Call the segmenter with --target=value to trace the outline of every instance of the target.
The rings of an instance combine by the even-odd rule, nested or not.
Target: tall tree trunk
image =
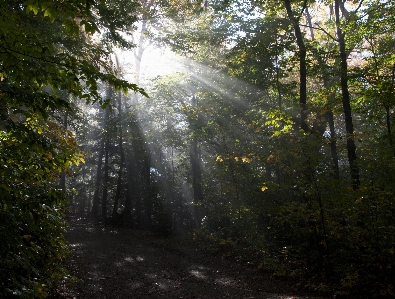
[[[99,200],[100,189],[102,181],[102,162],[103,158],[104,148],[105,141],[103,137],[101,139],[99,152],[98,157],[97,169],[96,174],[95,188],[92,203],[91,213],[90,214],[92,218],[97,218],[98,214],[99,203],[100,199]]]
[[[66,189],[66,176],[65,171],[62,171],[60,177],[60,187],[65,193]],[[67,124],[68,118],[68,113],[70,113],[66,110],[64,115],[63,122],[63,126],[66,131],[68,126]]]
[[[340,177],[339,164],[339,160],[337,151],[336,136],[336,132],[335,130],[333,113],[331,110],[326,113],[326,117],[329,124],[330,132],[330,147],[333,165],[332,166],[333,172],[333,176],[335,179],[339,179]]]
[[[151,177],[151,164],[150,157],[149,148],[146,148],[146,153],[143,162],[143,171],[142,175],[143,181],[143,187],[144,185],[142,197],[144,201],[144,226],[147,228],[151,228],[152,224],[152,214],[153,198],[152,194]]]
[[[82,168],[82,190],[81,192],[82,194],[79,209],[78,214],[82,217],[86,216],[85,215],[85,208],[87,195],[85,183],[86,173],[86,165],[83,165]]]
[[[144,18],[141,22],[141,30],[139,34],[139,40],[135,49],[134,54],[134,60],[135,78],[134,80],[135,84],[139,85],[140,81],[141,71],[141,63],[144,52],[146,49],[148,45],[146,45],[146,39],[147,25],[148,20]],[[137,104],[139,95],[140,94],[136,93],[133,96],[133,104]]]
[[[202,175],[201,167],[200,162],[200,157],[198,147],[198,142],[196,137],[194,136],[191,141],[190,146],[190,157],[192,176],[192,184],[194,196],[194,201],[195,203],[199,203],[203,201]],[[192,102],[192,106],[197,108],[198,104],[198,98],[194,96],[193,95]]]
[[[391,125],[391,121],[390,117],[391,117],[389,104],[385,105],[386,114],[386,118],[387,130],[389,137],[389,142],[391,150],[392,151],[394,151],[394,146],[392,132]],[[391,85],[390,92],[390,97],[392,97],[393,92],[394,88],[395,74],[395,62],[392,67]]]
[[[323,135],[326,129],[326,123],[321,120],[325,117],[326,122],[328,122],[330,130],[330,148],[332,160],[333,177],[336,179],[339,179],[339,161],[337,152],[336,133],[334,123],[333,113],[331,109],[324,114],[320,113],[317,115],[314,127],[313,132],[317,132],[321,135]],[[311,16],[307,7],[306,8],[305,12],[306,14],[306,19],[310,28],[311,41],[315,41],[315,36]],[[324,88],[328,88],[332,86],[332,85],[328,80],[324,74],[323,84]],[[320,56],[318,56],[319,63],[324,66],[326,65],[324,59]],[[333,98],[335,94],[331,93],[331,97]],[[328,107],[331,103],[327,103]]]
[[[118,146],[120,158],[118,174],[117,183],[117,187],[115,195],[113,208],[112,212],[112,216],[115,217],[118,215],[118,211],[119,201],[121,195],[122,185],[122,180],[124,165],[124,158],[123,141],[122,108],[122,95],[120,91],[118,93],[118,101],[119,123],[119,137]]]
[[[342,99],[344,116],[345,120],[347,139],[347,146],[348,158],[351,174],[352,182],[352,186],[354,190],[359,188],[360,183],[359,172],[359,168],[357,164],[356,146],[354,140],[354,130],[352,116],[352,112],[350,102],[350,96],[348,88],[348,69],[346,45],[345,40],[345,34],[341,28],[340,16],[341,0],[335,0],[335,11],[336,27],[337,37],[339,45],[340,51],[340,79],[342,94]]]
[[[275,46],[276,52],[275,58],[276,68],[276,87],[278,95],[277,94],[278,104],[278,108],[281,113],[282,109],[282,95],[280,77],[280,69],[279,65],[278,48],[277,42],[278,40],[278,33],[276,30],[276,48]]]
[[[102,211],[102,217],[105,218],[107,217],[107,206],[108,190],[109,176],[108,172],[109,166],[109,144],[110,144],[108,131],[109,109],[107,106],[105,113],[105,125],[106,123],[104,135],[105,141],[105,150],[104,157],[105,155],[104,168],[103,190],[102,197],[102,201],[101,205]],[[112,90],[110,86],[107,89],[107,98],[111,98],[112,94]]]
[[[129,140],[131,140],[131,144],[129,145],[128,150],[125,154],[125,159],[127,160],[125,164],[127,176],[127,190],[125,202],[125,208],[122,214],[123,222],[131,220],[132,212],[132,205],[134,205],[134,209],[136,214],[136,218],[138,227],[142,226],[141,225],[141,197],[140,186],[139,182],[140,176],[139,146],[139,129],[137,123],[137,121],[133,115],[137,111],[132,111],[134,112],[130,112],[133,117],[129,122],[128,130],[130,135]]]
[[[197,142],[197,138],[193,138],[191,142],[190,159],[191,163],[192,179],[192,184],[194,197],[194,201],[195,203],[199,203],[203,201],[202,175],[198,148]]]
[[[285,5],[288,17],[291,21],[293,25],[296,39],[299,50],[299,69],[300,87],[299,91],[300,119],[300,125],[301,129],[308,133],[309,129],[307,122],[307,78],[306,55],[306,48],[302,32],[301,31],[299,23],[299,19],[294,16],[291,5],[291,0],[284,0]],[[305,0],[303,10],[306,8],[307,2]]]
[[[106,108],[105,117],[104,115],[103,123],[102,128],[103,126],[103,132],[101,138],[100,147],[98,156],[97,171],[96,177],[95,188],[92,203],[92,207],[91,212],[90,214],[92,218],[97,218],[100,201],[100,190],[103,182],[102,177],[102,171],[103,157],[105,148],[105,144],[108,118],[109,115],[108,108]]]
[[[134,226],[132,213],[133,203],[137,210],[137,204],[136,206],[137,198],[137,186],[136,179],[137,173],[134,158],[130,158],[125,164],[127,179],[127,187],[125,199],[125,205],[124,209],[122,213],[122,220],[123,224],[130,227]]]

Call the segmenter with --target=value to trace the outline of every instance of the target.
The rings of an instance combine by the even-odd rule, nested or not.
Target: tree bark
[[[102,164],[104,149],[104,138],[102,138],[100,143],[100,147],[98,157],[96,176],[95,188],[92,203],[91,213],[90,214],[93,219],[97,218],[98,214],[99,203],[100,199],[99,198],[100,188],[102,181]]]
[[[147,29],[147,19],[143,19],[141,23],[141,29],[138,43],[136,48],[135,49],[134,53],[135,71],[135,84],[139,85],[140,81],[141,69],[141,63],[144,52],[147,47],[146,42],[146,36],[145,36]],[[138,102],[139,95],[140,94],[136,93],[133,96],[133,104],[137,104]]]
[[[118,93],[118,101],[119,123],[119,137],[118,146],[120,158],[118,174],[117,182],[117,186],[115,195],[113,208],[112,212],[112,216],[114,217],[118,216],[118,212],[119,200],[121,195],[122,187],[122,179],[124,164],[124,160],[123,139],[122,116],[122,95],[120,91]]]
[[[60,187],[65,193],[66,189],[66,176],[65,171],[62,171],[60,175]],[[63,124],[64,129],[67,130],[68,112],[69,114],[68,110],[66,110],[64,115]]]
[[[319,113],[316,118],[315,125],[313,131],[323,135],[325,131],[326,127],[326,123],[324,124],[321,119],[325,116],[326,122],[330,123],[329,124],[330,132],[330,149],[332,158],[332,162],[333,176],[335,179],[339,179],[339,163],[337,151],[336,136],[333,114],[332,110],[328,110],[325,114]],[[311,16],[307,7],[306,8],[306,18],[310,28],[311,40],[314,41],[315,37],[314,30],[312,24]],[[324,75],[323,84],[324,88],[328,88],[332,85]],[[319,55],[318,59],[321,65],[325,65],[325,61]],[[331,103],[327,103],[328,105]]]
[[[192,138],[190,146],[190,157],[192,177],[192,184],[194,196],[194,201],[195,203],[199,203],[203,201],[202,175],[198,146],[198,142],[196,137],[192,137]],[[194,96],[193,95],[192,102],[192,106],[197,107],[198,105],[198,99]]]
[[[87,195],[85,183],[86,173],[86,165],[83,165],[82,168],[82,192],[80,204],[78,214],[82,217],[86,216],[85,215],[85,208]]]
[[[152,211],[153,201],[151,181],[151,162],[149,148],[144,149],[146,150],[145,156],[143,160],[143,171],[142,176],[143,182],[143,192],[142,197],[144,201],[144,227],[148,229],[152,227]]]
[[[291,5],[291,0],[284,0],[285,5],[288,17],[291,21],[293,25],[296,39],[299,50],[299,69],[300,87],[299,91],[300,119],[300,126],[303,131],[308,132],[309,128],[307,122],[307,78],[306,55],[306,48],[303,36],[299,24],[299,20],[294,16]],[[305,0],[303,11],[308,3]]]
[[[360,183],[359,172],[359,168],[357,164],[356,146],[354,140],[354,130],[352,116],[352,112],[350,102],[350,95],[348,87],[348,69],[346,45],[345,40],[345,34],[341,28],[340,17],[341,0],[335,0],[335,11],[336,29],[338,42],[340,50],[340,79],[342,94],[342,102],[346,128],[347,148],[349,165],[351,173],[352,182],[352,186],[354,190],[359,188]]]
[[[108,131],[109,109],[107,106],[105,113],[105,119],[106,129],[104,134],[105,142],[105,150],[104,157],[105,155],[104,168],[103,190],[102,197],[102,202],[101,207],[102,211],[101,213],[103,218],[107,218],[107,206],[108,190],[109,176],[108,171],[109,165],[109,145],[110,143]],[[111,98],[112,90],[109,86],[107,92],[107,98]]]
[[[333,113],[331,110],[326,113],[326,117],[329,124],[330,132],[330,148],[332,159],[333,178],[338,179],[340,178],[339,164],[339,160],[337,151],[336,134],[334,123],[334,120]]]

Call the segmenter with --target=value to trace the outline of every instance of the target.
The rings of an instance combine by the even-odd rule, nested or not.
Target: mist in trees
[[[1,66],[0,147],[1,237],[9,246],[2,246],[2,269],[11,269],[18,259],[17,271],[1,287],[2,293],[23,298],[44,298],[46,290],[65,272],[60,263],[67,251],[63,235],[67,213],[108,225],[153,231],[157,235],[190,234],[200,249],[248,264],[265,273],[296,279],[312,290],[341,297],[394,297],[395,192],[394,177],[394,83],[395,77],[393,4],[389,1],[291,1],[287,0],[263,1],[71,1],[66,11],[52,1],[2,2],[4,21],[0,34],[5,37],[0,44]],[[57,276],[50,276],[36,252],[47,252],[46,261],[56,264]],[[22,25],[23,33],[15,33],[11,18]]]

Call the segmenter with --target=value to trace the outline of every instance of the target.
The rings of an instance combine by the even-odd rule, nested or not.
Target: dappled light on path
[[[125,229],[114,230],[105,227],[97,226],[79,220],[73,224],[67,236],[69,240],[72,254],[69,260],[72,274],[82,281],[71,286],[73,297],[66,297],[79,299],[90,298],[104,299],[113,298],[240,298],[313,298],[311,297],[297,297],[285,294],[292,291],[289,285],[279,287],[277,283],[250,268],[243,268],[229,261],[225,261],[218,257],[208,256],[192,247],[177,237],[163,238],[144,231]]]

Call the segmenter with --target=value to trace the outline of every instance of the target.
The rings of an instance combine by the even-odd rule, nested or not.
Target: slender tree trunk
[[[332,160],[333,177],[336,179],[339,179],[339,161],[337,151],[336,137],[336,133],[334,123],[333,113],[331,109],[325,113],[325,115],[321,114],[321,113],[317,115],[313,131],[323,135],[325,131],[326,127],[326,123],[321,120],[325,117],[326,122],[329,124],[330,132],[330,148]],[[306,8],[306,18],[310,28],[311,41],[315,41],[315,37],[311,16],[307,7]],[[324,75],[323,84],[324,88],[328,88],[332,85]],[[325,61],[319,55],[318,59],[321,65],[326,65]],[[330,96],[334,97],[333,92]],[[327,105],[331,105],[328,102]]]
[[[65,193],[66,189],[66,176],[65,171],[63,171],[61,172],[60,181],[60,187]],[[63,122],[63,126],[66,131],[68,126],[67,124],[68,118],[68,113],[70,113],[66,110],[64,115]]]
[[[299,69],[300,87],[299,91],[300,119],[300,123],[301,129],[308,133],[309,129],[307,122],[307,78],[306,55],[306,48],[303,36],[299,24],[299,19],[294,16],[291,5],[291,0],[284,0],[285,5],[288,17],[292,21],[299,51]],[[305,0],[303,10],[306,8],[307,2]]]
[[[132,164],[132,161],[130,161],[126,163],[127,173],[127,191],[125,201],[125,206],[123,211],[123,215],[130,215],[132,211],[132,206],[133,196],[132,196],[135,191],[135,185],[133,182],[135,178],[134,177],[134,168]]]
[[[113,208],[112,212],[112,216],[115,217],[118,215],[118,211],[119,201],[121,195],[122,185],[122,180],[124,164],[123,138],[122,117],[122,96],[121,92],[118,92],[118,101],[119,123],[119,137],[118,146],[120,158],[118,174],[117,183],[117,187],[115,195]]]
[[[389,142],[391,150],[392,151],[394,151],[394,146],[392,132],[391,125],[391,121],[390,117],[391,117],[389,104],[385,106],[386,113],[386,117],[387,131],[389,135]],[[395,62],[392,67],[391,87],[390,90],[390,96],[392,96],[394,88],[395,72]],[[394,154],[395,156],[395,153]]]
[[[98,158],[95,187],[92,203],[92,207],[91,212],[90,214],[92,218],[97,218],[98,214],[99,202],[100,201],[99,196],[100,192],[100,188],[102,181],[102,164],[104,149],[104,138],[102,138],[100,143],[100,147],[98,157]]]
[[[122,213],[122,220],[123,224],[130,227],[134,226],[134,222],[132,213],[133,203],[137,209],[136,198],[137,198],[136,167],[134,159],[130,157],[130,160],[125,162],[125,166],[127,179],[127,187],[125,199],[125,205],[124,209]]]
[[[129,122],[128,130],[131,137],[129,135],[129,140],[131,140],[131,144],[129,145],[128,150],[125,154],[126,163],[127,179],[127,188],[125,204],[125,208],[122,214],[123,220],[124,222],[128,220],[132,215],[132,205],[134,205],[134,209],[136,216],[137,225],[140,229],[142,223],[141,218],[142,207],[141,202],[141,184],[139,184],[140,180],[140,169],[139,142],[139,129],[135,118],[134,116]],[[136,111],[130,112],[132,115]]]
[[[144,181],[143,184],[144,187],[143,190],[142,198],[144,199],[144,226],[148,229],[152,227],[152,214],[153,198],[152,194],[151,177],[151,165],[149,149],[147,148],[146,147],[146,152],[143,163],[143,172],[142,176]]]
[[[198,142],[196,137],[193,137],[190,144],[190,157],[192,176],[192,182],[194,197],[194,201],[195,203],[199,203],[203,201],[202,175],[198,146]],[[198,101],[197,97],[193,96],[192,101],[192,106],[197,107],[198,105]]]
[[[145,35],[147,31],[147,19],[143,19],[141,23],[141,29],[140,33],[139,40],[136,47],[134,52],[135,72],[135,84],[139,85],[140,81],[141,69],[141,63],[144,52],[147,46],[146,43],[146,37]],[[137,104],[139,95],[140,94],[136,93],[133,96],[133,104]]]
[[[360,183],[359,172],[359,168],[357,164],[356,146],[354,140],[354,130],[352,116],[352,112],[350,102],[350,96],[348,88],[348,72],[347,55],[345,39],[345,35],[341,28],[340,19],[340,10],[341,0],[335,0],[335,11],[336,25],[337,35],[340,51],[340,80],[342,92],[342,99],[344,116],[345,120],[347,139],[347,146],[348,158],[351,174],[352,181],[352,185],[354,190],[359,188]]]
[[[280,69],[279,65],[278,48],[277,42],[278,38],[278,33],[276,30],[276,48],[275,46],[276,52],[275,56],[276,70],[276,87],[278,95],[277,94],[278,102],[278,108],[281,113],[282,109],[282,95],[280,77]]]
[[[105,150],[104,157],[105,155],[104,168],[103,190],[102,197],[102,202],[101,206],[102,210],[102,217],[105,218],[107,217],[107,206],[108,190],[109,176],[108,172],[109,166],[109,144],[110,144],[108,131],[109,109],[107,106],[105,113],[105,117],[106,129],[104,134],[105,138]],[[108,93],[107,98],[111,98],[111,95],[112,91],[110,87],[108,87],[107,92]]]
[[[326,113],[327,120],[329,124],[330,132],[330,147],[332,159],[333,166],[332,167],[333,171],[333,175],[335,179],[339,179],[340,177],[339,164],[339,160],[337,151],[336,134],[334,123],[334,120],[333,113],[331,110]]]
[[[86,167],[84,164],[82,167],[82,189],[81,194],[82,192],[81,200],[78,213],[79,213],[80,216],[83,217],[85,216],[85,210],[86,200],[87,196],[85,183],[86,175]]]
[[[197,138],[193,138],[191,142],[190,159],[191,163],[192,177],[192,184],[193,188],[194,200],[195,203],[199,203],[203,201],[202,177],[198,148],[197,141]]]
[[[102,171],[103,157],[105,149],[105,146],[108,117],[109,115],[109,111],[107,107],[105,114],[103,122],[103,133],[101,137],[100,147],[98,157],[97,172],[96,177],[95,188],[92,203],[92,207],[91,212],[90,214],[92,218],[97,218],[100,201],[100,190],[103,182],[102,175]]]

